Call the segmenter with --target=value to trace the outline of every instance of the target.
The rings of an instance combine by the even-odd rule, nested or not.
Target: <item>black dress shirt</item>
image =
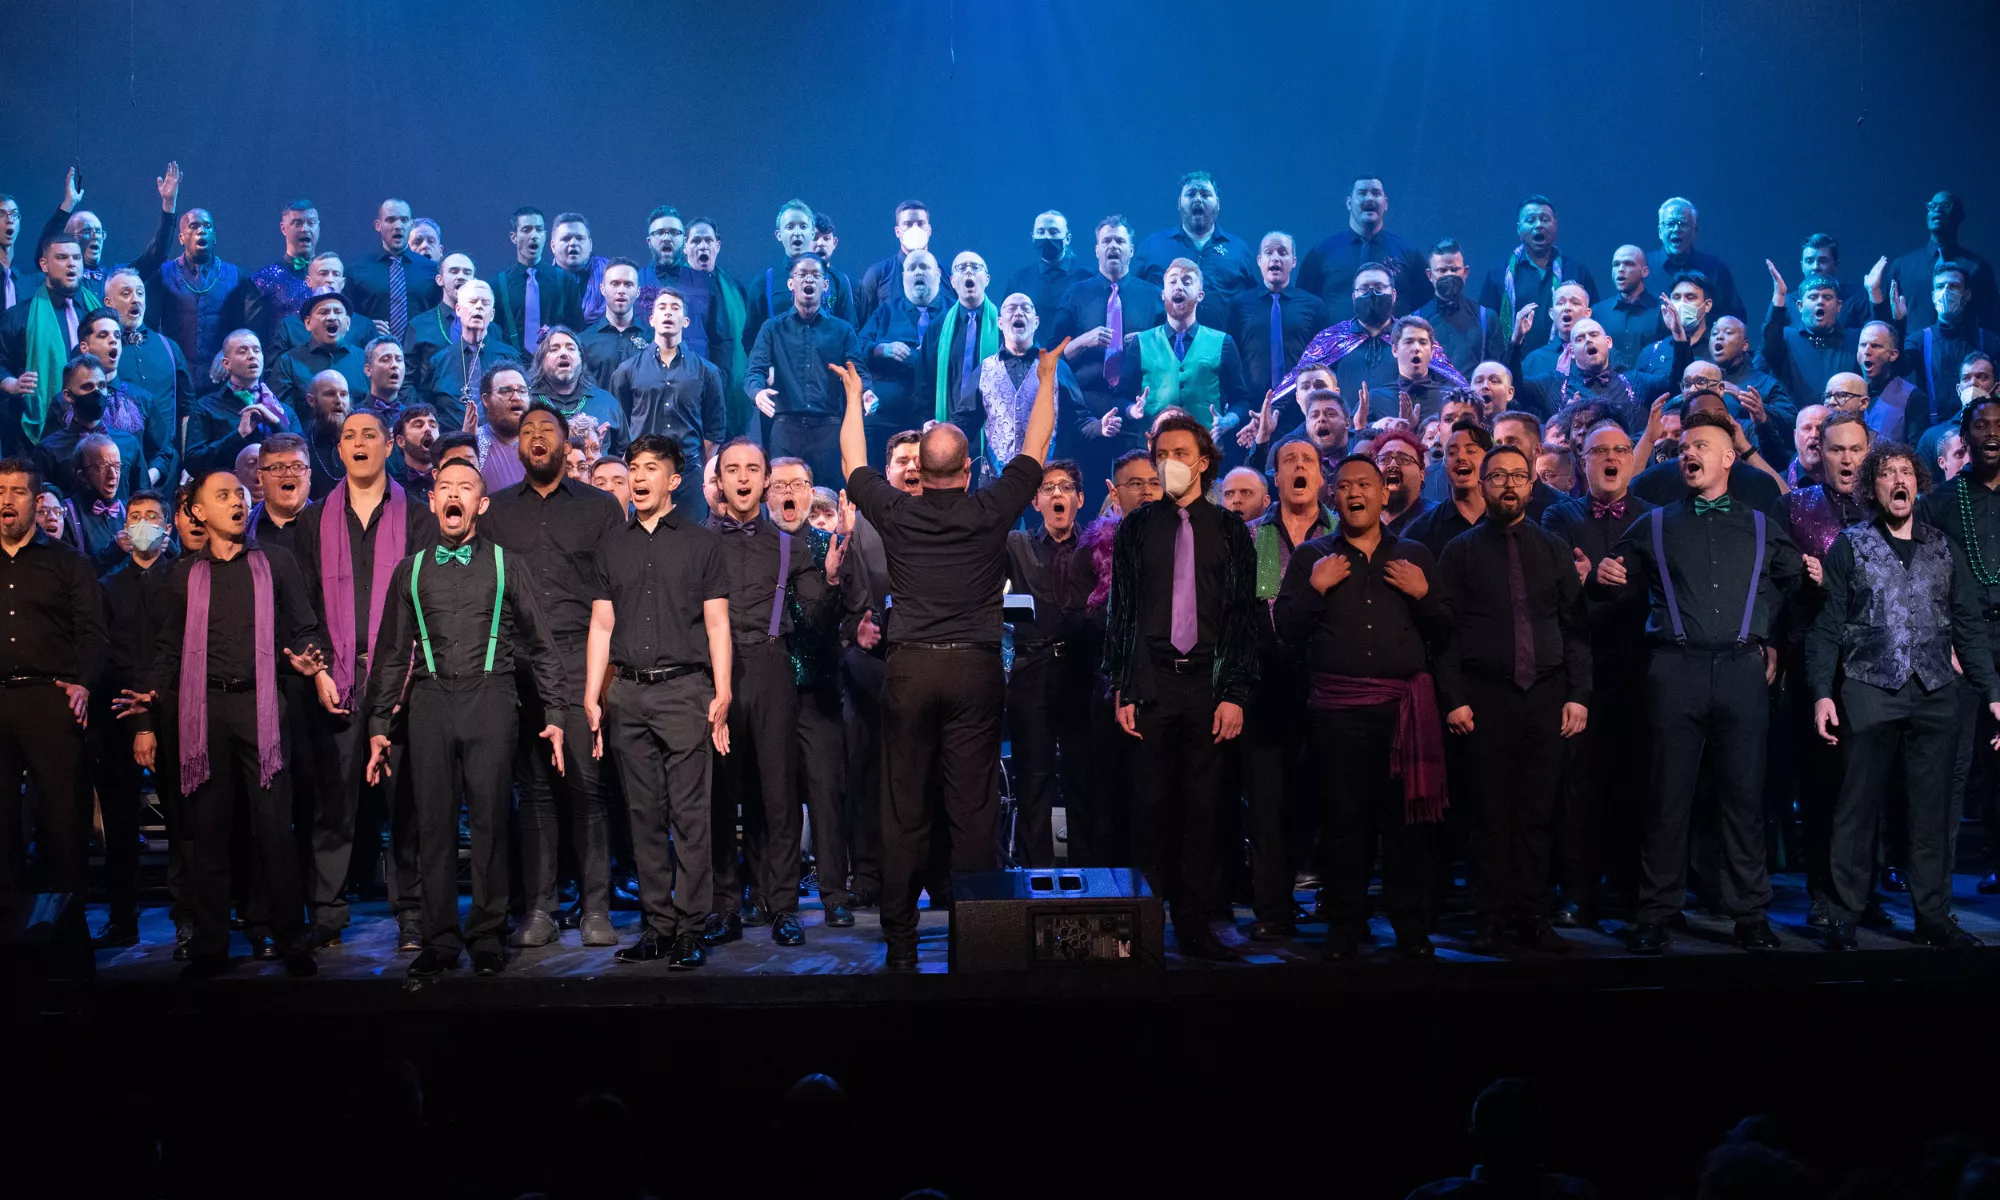
[[[1364,237],[1347,227],[1333,234],[1308,250],[1300,265],[1297,286],[1320,297],[1326,306],[1329,324],[1353,318],[1352,289],[1355,275],[1361,266],[1373,262],[1389,268],[1397,296],[1395,314],[1404,315],[1423,307],[1435,294],[1426,274],[1429,257],[1410,242],[1382,228],[1372,237]]]
[[[0,594],[6,598],[0,614],[0,679],[21,676],[43,676],[95,688],[109,651],[101,597],[92,563],[72,546],[52,540],[38,529],[13,555],[0,551]]]
[[[1446,545],[1456,537],[1470,530],[1474,523],[1466,518],[1447,492],[1446,497],[1436,503],[1421,516],[1412,521],[1402,536],[1425,546],[1434,559],[1440,558]]]
[[[1027,295],[1034,304],[1041,321],[1037,342],[1047,349],[1056,343],[1047,339],[1053,316],[1070,285],[1095,275],[1094,268],[1084,263],[1073,254],[1066,254],[1054,263],[1039,259],[1015,271],[1006,281],[1001,297],[1018,293]]]
[[[742,525],[727,516],[712,515],[706,525],[721,541],[721,551],[729,579],[729,604],[732,635],[736,644],[754,644],[768,640],[781,562],[781,529],[761,513]],[[816,620],[829,595],[823,572],[815,567],[811,543],[803,536],[793,536],[786,578],[788,601],[796,601],[806,611],[808,623]],[[787,638],[793,630],[792,603],[780,606],[778,636]]]
[[[642,669],[711,665],[703,608],[706,601],[730,596],[729,574],[720,539],[699,522],[687,519],[678,508],[661,515],[651,532],[635,516],[604,538],[598,556],[596,590],[613,605],[617,619],[609,642],[611,665]]]
[[[358,655],[367,649],[376,547],[384,516],[393,499],[386,493],[364,524],[350,504],[342,507],[346,524],[353,587],[354,643]],[[320,623],[326,625],[324,582],[321,567],[322,527],[330,512],[324,504],[314,503],[293,525],[293,549]],[[434,547],[440,537],[434,515],[417,496],[405,494],[405,557]]]
[[[1582,550],[1594,571],[1631,526],[1655,506],[1641,498],[1630,494],[1623,498],[1623,511],[1599,513],[1589,496],[1569,497],[1550,506],[1541,519],[1544,528],[1562,539],[1570,551]],[[1643,595],[1633,595],[1617,601],[1586,600],[1592,634],[1593,666],[1599,678],[1606,678],[1613,672],[1630,669],[1635,662],[1642,662],[1645,651],[1644,628],[1648,609]],[[1617,681],[1628,695],[1636,681],[1628,677]]]
[[[767,267],[763,273],[751,276],[744,290],[746,305],[742,342],[746,350],[752,349],[763,326],[796,309],[788,288],[789,265]],[[860,323],[854,300],[854,285],[848,275],[826,264],[826,282],[822,297],[820,313],[838,318],[858,328]]]
[[[1687,497],[1664,506],[1665,565],[1658,562],[1653,553],[1650,519],[1634,521],[1612,552],[1623,559],[1628,578],[1624,587],[1608,587],[1593,571],[1586,590],[1597,600],[1643,594],[1648,597],[1647,641],[1655,646],[1674,646],[1675,639],[1662,585],[1662,570],[1671,571],[1688,649],[1725,650],[1737,645],[1757,549],[1753,513],[1740,497],[1735,497],[1729,512],[1710,511],[1697,515]],[[1779,614],[1804,577],[1803,557],[1780,520],[1766,517],[1763,559],[1749,632],[1750,643],[1769,644]]]
[[[527,480],[494,493],[480,523],[480,535],[501,544],[513,561],[517,555],[523,560],[540,613],[555,638],[565,646],[580,642],[587,636],[592,602],[599,598],[597,560],[603,540],[625,524],[626,513],[610,494],[564,476],[545,498]]]
[[[1130,273],[1154,286],[1156,293],[1163,284],[1165,272],[1175,258],[1186,258],[1197,263],[1202,273],[1204,298],[1199,307],[1198,321],[1216,328],[1227,329],[1229,302],[1242,291],[1262,290],[1256,262],[1258,246],[1216,226],[1207,240],[1197,248],[1193,237],[1178,226],[1149,234],[1136,248]]]
[[[701,482],[705,459],[704,443],[719,445],[726,440],[726,417],[721,374],[713,364],[681,349],[671,364],[663,364],[658,347],[649,347],[618,366],[608,388],[616,403],[626,413],[626,427],[631,437],[654,433],[674,440],[682,449],[681,487],[675,492],[674,504],[696,512],[701,496]]]
[[[682,258],[664,268],[649,261],[639,271],[639,292],[633,314],[644,335],[643,342],[651,342],[650,321],[641,318],[650,314],[660,290],[671,287],[680,293],[687,324],[682,334],[682,345],[696,355],[715,361],[728,355],[726,340],[729,335],[720,278],[716,273],[696,271]]]
[[[261,548],[276,548],[292,554],[296,553],[296,532],[303,513],[282,524],[277,521],[265,506],[260,503],[253,509],[248,541]],[[310,504],[305,511],[310,511]]]
[[[406,362],[406,382],[420,393],[428,390],[430,382],[427,374],[431,358],[440,350],[460,339],[461,335],[455,313],[447,307],[438,306],[411,315],[406,336],[402,343]],[[488,339],[498,341],[489,328]]]
[[[1156,659],[1205,658],[1213,656],[1223,621],[1221,607],[1226,595],[1224,577],[1228,556],[1219,523],[1213,519],[1215,506],[1203,497],[1182,506],[1193,534],[1196,630],[1196,644],[1184,652],[1171,644],[1173,587],[1180,520],[1154,519],[1147,524],[1141,551],[1141,579],[1138,634],[1144,650]],[[1171,500],[1155,502],[1170,505]]]
[[[1007,542],[1008,570],[1011,591],[1030,595],[1036,600],[1033,615],[1017,615],[1012,622],[1016,650],[1039,643],[1074,641],[1082,636],[1083,609],[1088,598],[1088,590],[1079,591],[1071,561],[1077,551],[1080,531],[1073,526],[1067,537],[1057,541],[1046,529],[1010,532]]]
[[[495,312],[492,331],[513,345],[526,347],[527,341],[524,326],[527,275],[532,270],[537,277],[540,324],[545,328],[562,325],[574,331],[582,329],[587,323],[583,311],[583,286],[571,272],[546,261],[528,268],[517,261],[501,271],[493,281]]]
[[[752,398],[766,387],[767,372],[775,372],[776,406],[779,415],[804,413],[839,417],[844,412],[845,399],[839,383],[828,367],[851,361],[861,375],[864,389],[870,388],[872,380],[864,345],[853,325],[823,308],[809,320],[792,307],[775,319],[766,322],[758,332],[749,359],[743,392]]]
[[[526,368],[526,361],[520,349],[501,338],[490,328],[483,342],[475,348],[461,339],[444,346],[430,356],[423,374],[425,399],[434,409],[439,422],[441,434],[460,431],[468,407],[476,414],[480,412],[479,382],[484,371],[501,362],[514,362]]]
[[[265,554],[272,582],[274,652],[280,677],[293,673],[283,651],[305,653],[308,648],[326,649],[297,561],[287,550],[272,546],[246,547],[229,561],[216,560],[206,549],[199,554],[183,556],[176,561],[164,594],[148,689],[165,694],[178,693],[180,668],[186,632],[189,575],[197,561],[210,563],[208,628],[206,641],[207,673],[212,678],[255,679],[258,646],[254,637],[255,619],[254,591],[249,554]]]
[[[1686,498],[1689,492],[1677,459],[1647,467],[1631,480],[1628,493],[1646,501],[1652,506],[1663,506]],[[1739,460],[1730,468],[1729,493],[1739,502],[1768,513],[1776,513],[1782,493],[1777,482],[1769,475]]]
[[[1447,637],[1449,617],[1440,602],[1435,559],[1421,542],[1383,536],[1372,556],[1365,555],[1339,532],[1304,543],[1292,554],[1272,613],[1279,638],[1286,644],[1306,647],[1311,671],[1354,677],[1405,680],[1427,669],[1430,650]],[[1423,599],[1414,599],[1387,583],[1386,564],[1403,560],[1421,568],[1430,584]],[[1350,560],[1349,577],[1322,594],[1311,585],[1312,569],[1324,556],[1339,552]]]
[[[131,392],[145,414],[147,426],[146,444],[160,448],[145,465],[147,479],[141,486],[170,487],[180,479],[180,420],[191,412],[195,397],[193,377],[177,343],[141,326],[138,341],[127,341],[120,356],[117,382]],[[153,470],[158,472],[156,481],[150,476]]]
[[[1477,365],[1484,361],[1506,362],[1512,331],[1504,329],[1497,313],[1475,302],[1468,296],[1460,299],[1447,310],[1435,297],[1415,314],[1432,324],[1434,344],[1459,371],[1469,379]]]
[[[930,304],[919,308],[900,293],[876,307],[859,338],[869,354],[868,363],[879,405],[876,412],[867,418],[869,423],[895,430],[917,428],[933,415],[934,395],[925,395],[919,381],[926,350],[935,342],[948,306],[957,302],[948,295],[935,296]],[[897,341],[909,347],[911,354],[901,362],[877,351],[883,345]]]
[[[1509,683],[1517,680],[1516,611],[1511,591],[1510,557],[1518,555],[1533,646],[1533,661],[1528,672],[1537,682],[1560,673],[1565,678],[1565,701],[1588,706],[1593,681],[1582,584],[1575,571],[1571,549],[1563,540],[1525,517],[1506,527],[1488,517],[1448,544],[1438,561],[1437,588],[1451,626],[1446,645],[1438,660],[1437,681],[1441,708],[1447,712],[1468,703],[1463,683],[1468,676]]]
[[[896,642],[1000,644],[1003,621],[1003,584],[1007,576],[1006,536],[1031,501],[1042,479],[1042,466],[1028,455],[1015,456],[992,485],[971,493],[961,488],[928,488],[914,497],[895,488],[872,466],[857,467],[846,480],[850,498],[883,537],[893,613],[889,628]]]
[[[1892,281],[1898,283],[1901,295],[1908,301],[1906,327],[1920,329],[1935,322],[1937,314],[1932,303],[1933,271],[1937,263],[1948,260],[1964,266],[1968,272],[1968,315],[1973,322],[1988,328],[2000,327],[2000,299],[1992,266],[1984,257],[1961,246],[1946,251],[1933,239],[1922,246],[1893,258],[1882,282],[1885,293]]]
[[[653,344],[654,336],[650,328],[636,320],[624,330],[615,329],[607,316],[589,325],[577,335],[587,374],[596,386],[615,393],[610,382],[618,366],[640,354]]]
[[[1099,272],[1072,284],[1058,304],[1053,320],[1043,319],[1043,340],[1047,347],[1106,324],[1106,306],[1113,284]],[[1159,289],[1130,274],[1117,284],[1123,315],[1123,330],[1128,336],[1162,323],[1165,316]],[[1070,362],[1082,390],[1089,394],[1107,394],[1110,390],[1103,380],[1103,348],[1093,348],[1077,352]],[[1123,367],[1125,374],[1138,371],[1136,360],[1127,359]]]
[[[437,282],[438,266],[429,259],[407,249],[393,255],[378,246],[374,252],[346,261],[346,285],[358,315],[370,321],[389,321],[391,316],[391,258],[399,258],[403,264],[407,302],[405,311],[413,326],[415,316],[441,303],[442,289]]]
[[[1646,347],[1668,336],[1660,311],[1658,297],[1643,288],[1637,300],[1628,300],[1621,294],[1614,294],[1593,303],[1590,314],[1604,329],[1613,342],[1611,360],[1614,370],[1625,371],[1633,367]]]
[[[1515,279],[1515,314],[1531,302],[1537,305],[1536,313],[1522,345],[1539,347],[1550,339],[1553,291],[1563,283],[1574,282],[1582,285],[1593,305],[1601,294],[1587,266],[1574,257],[1556,250],[1556,255],[1562,259],[1563,277],[1560,281],[1554,278],[1552,257],[1549,271],[1539,268],[1525,256],[1513,268]],[[1505,314],[1505,280],[1511,260],[1511,252],[1509,259],[1487,271],[1479,291],[1478,302],[1498,314]],[[1511,328],[1506,335],[1511,340]]]
[[[452,683],[499,680],[511,687],[519,665],[525,660],[548,724],[561,726],[570,701],[570,679],[556,642],[539,607],[527,573],[514,569],[511,552],[501,602],[501,615],[489,673],[487,659],[497,588],[493,542],[475,535],[469,563],[437,563],[434,548],[425,552],[418,588],[434,670],[426,664],[411,598],[411,574],[418,555],[402,560],[391,579],[387,609],[378,633],[377,654],[366,697],[369,735],[388,735],[395,707],[402,702],[406,681],[437,678]],[[572,747],[572,752],[587,752],[587,747]],[[594,573],[587,590],[595,591]]]
[[[1977,482],[1968,467],[1959,477],[1935,487],[1921,497],[1918,507],[1919,519],[1940,529],[1968,559],[1975,559],[1990,573],[2000,569],[2000,493]],[[1990,587],[1978,582],[1975,576],[1974,585],[1979,603],[1983,609],[2000,617],[2000,583]],[[1969,529],[1964,516],[1968,510],[1971,518]]]
[[[1240,293],[1230,302],[1226,324],[1219,327],[1232,336],[1241,353],[1250,402],[1258,404],[1278,379],[1291,369],[1316,333],[1330,325],[1325,304],[1315,295],[1294,285],[1275,293],[1261,286]],[[1280,318],[1280,374],[1272,376],[1271,301],[1274,293],[1278,299]],[[1296,415],[1296,404],[1281,406]]]
[[[1646,254],[1649,269],[1648,282],[1662,292],[1670,291],[1673,277],[1681,271],[1691,270],[1702,272],[1711,282],[1709,298],[1712,302],[1710,319],[1726,315],[1744,318],[1747,312],[1728,266],[1717,256],[1693,249],[1677,262],[1669,262],[1664,248],[1656,248]],[[1929,290],[1927,278],[1923,292],[1927,297]]]
[[[150,669],[158,639],[158,622],[163,606],[163,596],[171,578],[175,556],[164,553],[149,566],[142,568],[129,556],[99,578],[108,640],[108,654],[99,685],[104,689],[141,688],[150,677]]]
[[[1768,310],[1756,365],[1780,380],[1797,405],[1821,404],[1828,378],[1837,373],[1857,371],[1858,329],[1838,325],[1826,331],[1793,327],[1790,305]]]

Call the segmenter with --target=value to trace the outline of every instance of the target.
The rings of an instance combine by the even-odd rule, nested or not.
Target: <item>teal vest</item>
[[[1175,357],[1169,329],[1163,323],[1138,335],[1143,384],[1149,389],[1146,411],[1148,419],[1167,407],[1181,407],[1206,424],[1210,408],[1221,408],[1220,364],[1225,335],[1218,330],[1198,325],[1184,361]]]

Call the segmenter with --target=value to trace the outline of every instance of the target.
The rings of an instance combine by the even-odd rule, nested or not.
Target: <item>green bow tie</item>
[[[1731,510],[1731,498],[1726,494],[1712,501],[1703,500],[1697,497],[1693,501],[1693,510],[1696,515],[1702,515],[1711,511],[1727,513]]]
[[[442,546],[435,547],[434,560],[440,566],[454,561],[462,565],[469,565],[472,557],[472,547],[470,543],[465,543],[454,549],[448,549]]]
[[[311,262],[313,257],[307,256],[291,256],[289,262],[292,270],[296,272],[304,272]]]

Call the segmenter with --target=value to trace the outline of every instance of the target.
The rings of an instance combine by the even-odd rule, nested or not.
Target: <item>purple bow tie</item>
[[[750,521],[738,521],[726,515],[716,515],[715,520],[715,529],[720,534],[737,533],[747,536],[754,536],[757,531],[757,518],[753,517]]]
[[[1622,519],[1626,513],[1626,503],[1624,498],[1616,501],[1605,503],[1592,501],[1591,508],[1593,519]]]
[[[97,516],[115,518],[120,518],[123,514],[123,507],[121,502],[114,501],[108,502],[99,499],[91,504],[91,512]]]

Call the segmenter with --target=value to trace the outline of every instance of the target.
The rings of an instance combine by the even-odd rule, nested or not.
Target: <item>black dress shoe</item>
[[[635,876],[625,875],[613,880],[610,887],[610,895],[611,907],[615,910],[634,910],[640,908],[641,904],[638,884]]]
[[[1892,931],[1896,928],[1894,921],[1879,899],[1872,896],[1859,918],[1858,923],[1861,927],[1882,932]]]
[[[1669,946],[1669,936],[1665,925],[1657,923],[1638,923],[1631,926],[1627,941],[1629,951],[1634,955],[1655,956],[1663,954]]]
[[[1986,944],[1982,940],[1961,927],[1955,918],[1949,918],[1942,924],[1920,926],[1915,933],[1920,944],[1939,949],[1966,949],[1980,947]]]
[[[1542,953],[1557,954],[1568,954],[1572,946],[1556,932],[1550,920],[1543,917],[1521,924],[1517,932],[1522,944]]]
[[[779,946],[794,947],[804,944],[805,938],[802,925],[796,913],[788,912],[778,915],[772,922],[772,941]]]
[[[835,905],[826,909],[824,922],[826,926],[834,928],[849,928],[855,926],[855,920],[851,909],[844,905]]]
[[[918,957],[915,951],[900,951],[892,948],[888,951],[885,961],[887,971],[899,973],[916,973],[918,969]]]
[[[278,961],[281,957],[273,937],[266,935],[261,935],[251,939],[253,959],[257,961]]]
[[[718,912],[709,914],[705,922],[702,937],[706,944],[713,947],[741,940],[743,924],[739,914]]]
[[[1782,944],[1766,920],[1760,918],[1754,921],[1738,922],[1735,927],[1733,938],[1736,945],[1746,950],[1756,952],[1780,950]]]
[[[429,979],[438,977],[446,970],[456,969],[458,962],[457,953],[436,948],[424,948],[407,969],[407,976],[416,979]]]
[[[230,972],[236,965],[235,961],[225,954],[218,955],[190,954],[186,965],[182,971],[182,978],[190,980],[202,980],[215,978]]]
[[[745,927],[761,927],[771,922],[771,917],[768,909],[753,902],[745,904],[740,913],[741,924]]]
[[[406,912],[398,916],[398,926],[397,949],[399,953],[411,953],[420,952],[423,948],[423,938],[419,920],[414,912]]]
[[[307,935],[308,945],[315,950],[334,948],[342,946],[342,930],[316,924],[311,927]]]
[[[1889,867],[1884,873],[1880,886],[1883,891],[1895,894],[1906,894],[1909,890],[1907,879],[1903,871],[1896,867]]]
[[[1298,933],[1296,925],[1290,922],[1276,922],[1256,920],[1249,927],[1248,936],[1250,940],[1260,942],[1270,942],[1288,940],[1296,937]]]
[[[697,969],[705,963],[707,949],[706,944],[700,936],[690,932],[681,934],[675,938],[669,951],[669,971]]]
[[[655,930],[648,928],[641,935],[638,941],[632,945],[618,949],[613,956],[615,961],[623,963],[646,963],[669,957],[677,942],[665,938]]]
[[[1359,942],[1346,931],[1331,929],[1321,947],[1321,960],[1331,962],[1339,962],[1353,960],[1359,952]]]
[[[93,950],[115,949],[130,947],[139,944],[140,938],[136,920],[120,920],[114,919],[107,923],[91,940],[90,945]]]
[[[2000,894],[2000,871],[1990,871],[1982,877],[1975,885],[1976,892],[1981,895],[1993,895]]]
[[[1435,960],[1435,948],[1428,935],[1398,933],[1394,945],[1395,952],[1401,957],[1419,960]]]
[[[1234,962],[1241,961],[1239,954],[1223,943],[1212,932],[1205,931],[1195,934],[1180,942],[1179,949],[1183,957],[1213,962]]]
[[[1554,927],[1574,928],[1583,924],[1580,906],[1573,902],[1567,902],[1554,908],[1549,921]]]
[[[472,964],[476,974],[481,977],[492,977],[502,973],[505,969],[506,960],[503,951],[487,949],[472,952]]]
[[[284,964],[287,975],[296,978],[312,977],[319,973],[313,954],[301,948],[284,956]]]
[[[1831,952],[1850,951],[1858,948],[1856,933],[1853,926],[1845,920],[1834,920],[1829,922],[1824,935],[1825,949]]]
[[[1309,912],[1304,906],[1294,901],[1291,905],[1290,921],[1295,926],[1299,924],[1310,923],[1314,920],[1313,914]]]
[[[1473,939],[1469,944],[1469,948],[1473,953],[1488,956],[1498,955],[1502,952],[1505,926],[1503,922],[1497,918],[1489,918],[1482,921]]]

